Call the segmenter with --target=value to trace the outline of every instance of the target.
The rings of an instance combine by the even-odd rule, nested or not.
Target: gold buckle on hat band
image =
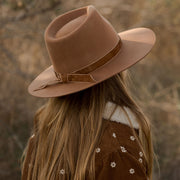
[[[39,87],[35,89],[34,90],[34,91],[42,89],[50,85],[56,84],[59,83],[66,83],[71,81],[88,82],[96,82],[96,81],[91,74],[88,74],[91,72],[95,70],[108,62],[120,51],[122,44],[120,37],[118,35],[119,39],[118,42],[114,48],[108,53],[104,56],[95,62],[94,62],[91,64],[86,66],[86,67],[79,70],[75,71],[71,73],[59,73],[54,70],[55,75],[57,79],[53,80],[52,80],[49,82],[47,82]]]

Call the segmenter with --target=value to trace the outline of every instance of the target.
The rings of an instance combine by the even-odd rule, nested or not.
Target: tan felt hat
[[[130,67],[146,56],[152,48],[156,40],[155,34],[151,29],[143,27],[135,28],[117,33],[113,27],[107,19],[106,20],[92,4],[87,6],[72,10],[58,16],[49,24],[44,33],[45,42],[52,65],[39,74],[30,84],[27,91],[32,95],[38,97],[53,97],[62,96],[77,92],[86,89],[95,85]]]

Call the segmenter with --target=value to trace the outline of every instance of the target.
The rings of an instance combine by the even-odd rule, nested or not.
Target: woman
[[[137,28],[119,33],[116,32],[112,26],[97,10],[94,6],[90,5],[78,9],[72,10],[54,19],[48,26],[45,33],[45,40],[52,65],[42,72],[30,85],[28,90],[31,95],[38,97],[49,97],[48,102],[39,109],[36,114],[34,120],[34,127],[26,148],[24,152],[24,160],[22,166],[22,179],[44,179],[49,180],[60,179],[81,180],[96,179],[101,180],[118,179],[139,180],[152,179],[153,157],[154,154],[151,135],[151,127],[150,123],[137,104],[131,97],[126,85],[126,79],[125,70],[137,62],[149,53],[155,42],[155,34],[148,28]]]

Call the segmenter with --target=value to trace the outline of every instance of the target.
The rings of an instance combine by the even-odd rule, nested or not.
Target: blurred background
[[[133,94],[139,101],[139,103],[149,118],[153,125],[153,137],[154,145],[160,167],[160,175],[156,164],[153,173],[153,180],[180,180],[180,72],[180,0],[138,0],[134,1],[130,0],[91,0],[87,1],[75,0],[12,0],[1,0],[0,3],[0,104],[0,180],[16,180],[20,179],[20,157],[30,135],[33,124],[33,118],[35,111],[48,99],[34,97],[28,94],[27,89],[28,85],[37,75],[51,64],[48,56],[43,37],[45,28],[55,17],[67,11],[83,6],[91,4],[95,6],[111,23],[117,32],[141,26],[151,28],[156,34],[157,38],[156,43],[151,52],[141,61],[129,69],[132,76],[132,80],[133,84],[131,89]]]

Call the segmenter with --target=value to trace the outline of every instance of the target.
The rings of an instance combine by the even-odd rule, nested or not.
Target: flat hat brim
[[[86,89],[99,83],[126,69],[130,67],[145,57],[151,50],[154,44],[155,44],[156,38],[155,34],[151,29],[142,27],[140,28],[136,28],[128,30],[118,33],[120,37],[122,42],[122,46],[121,49],[110,61],[94,71],[90,73],[97,82],[74,82],[72,81],[67,83],[61,84],[61,83],[48,86],[45,88],[34,91],[34,89],[38,87],[48,81],[55,78],[55,76],[52,65],[50,66],[38,75],[30,84],[28,88],[28,92],[32,95],[38,97],[53,97],[62,96],[77,92]]]

